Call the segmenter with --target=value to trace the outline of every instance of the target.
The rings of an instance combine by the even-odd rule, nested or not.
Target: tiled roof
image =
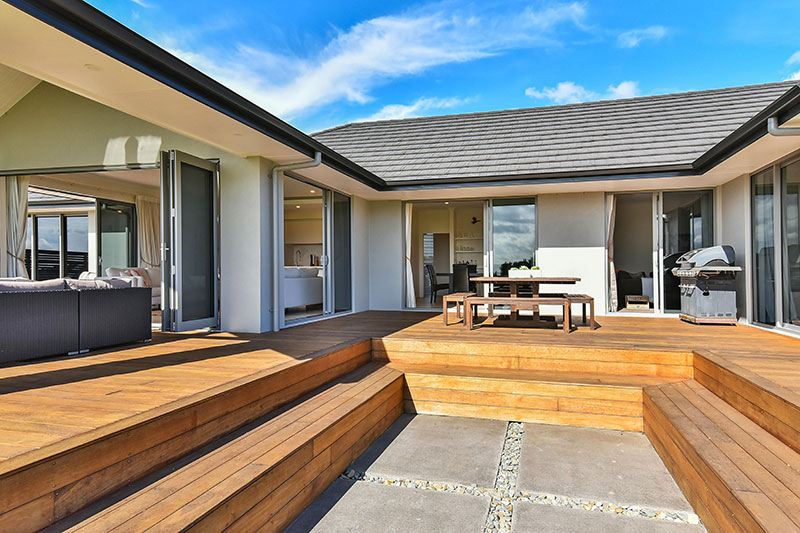
[[[694,161],[790,89],[797,82],[780,82],[750,86],[545,107],[397,120],[352,123],[313,134],[314,138],[390,183],[415,180],[501,178],[507,176],[548,176],[595,172],[599,173],[681,169],[689,168]]]

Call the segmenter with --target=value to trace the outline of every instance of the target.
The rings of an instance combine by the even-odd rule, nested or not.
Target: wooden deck
[[[0,367],[0,462],[70,437],[149,411],[272,368],[276,369],[311,358],[335,346],[368,337],[434,341],[462,341],[526,345],[573,346],[602,349],[668,351],[673,352],[706,350],[735,370],[746,374],[800,407],[800,340],[748,326],[695,326],[672,318],[598,317],[598,330],[580,327],[567,336],[559,330],[533,330],[495,329],[486,326],[467,332],[459,325],[444,326],[437,313],[372,311],[290,328],[276,333],[258,335],[221,333],[208,335],[156,334],[152,343],[81,356]]]
[[[714,454],[729,453],[725,439],[740,439],[737,427],[760,425],[762,443],[774,438],[770,451],[790,457],[800,451],[800,339],[746,326],[696,326],[670,318],[634,317],[598,317],[598,330],[579,327],[566,336],[560,329],[500,329],[486,325],[469,332],[460,325],[444,326],[440,313],[372,311],[314,323],[267,334],[157,334],[152,343],[84,355],[0,367],[0,493],[9,495],[0,511],[0,522],[34,529],[60,519],[152,471],[335,380],[345,379],[372,359],[387,362],[404,377],[405,409],[411,411],[646,431],[692,503],[718,530],[729,524],[768,524],[752,506],[757,496],[739,490],[728,481],[742,478],[736,469],[714,471],[719,478],[713,499],[702,491],[703,470],[720,464]],[[725,402],[714,421],[696,416],[683,398],[698,405],[710,400],[703,390]],[[319,480],[296,501],[293,488],[281,501],[294,502],[284,520],[325,485]],[[723,451],[704,450],[703,432],[713,433]],[[758,495],[763,510],[782,493],[766,489]],[[790,488],[800,497],[800,471],[787,473]],[[358,450],[344,444],[337,464]],[[756,471],[748,472],[757,488],[764,484]],[[365,422],[358,431],[379,431]],[[725,494],[731,494],[729,503],[716,507]],[[269,475],[278,463],[272,463],[260,475]],[[752,453],[761,458],[765,453],[755,447]],[[367,399],[381,392],[370,389]],[[385,409],[394,414],[395,403]]]

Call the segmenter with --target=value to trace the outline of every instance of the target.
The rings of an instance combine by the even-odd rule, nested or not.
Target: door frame
[[[219,159],[206,160],[177,150],[170,150],[161,152],[161,212],[162,216],[161,233],[162,297],[162,331],[185,331],[194,329],[217,328],[221,327],[221,295],[220,212],[220,180]],[[179,194],[181,178],[180,163],[185,163],[212,172],[213,179],[213,246],[215,281],[213,286],[214,317],[186,321],[182,320],[182,308],[180,300],[180,293],[176,288],[181,286],[183,273],[180,267],[180,247],[181,219],[179,215],[182,211],[181,200]],[[173,235],[178,242],[173,243]]]
[[[340,190],[324,185],[291,172],[279,172],[273,187],[273,205],[275,226],[273,236],[273,297],[272,301],[273,321],[273,330],[277,331],[299,325],[354,313],[355,302],[354,263],[354,196]],[[285,201],[285,181],[287,177],[317,188],[322,192],[323,206],[322,220],[323,224],[323,253],[321,257],[323,272],[323,312],[319,315],[287,321],[285,315],[284,279],[285,247],[284,205]],[[335,252],[333,242],[333,192],[338,193],[349,198],[350,234],[350,276],[351,280],[350,295],[350,310],[335,312],[334,277],[332,256]]]

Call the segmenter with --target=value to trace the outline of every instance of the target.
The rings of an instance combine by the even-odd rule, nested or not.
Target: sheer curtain
[[[412,204],[408,202],[405,206],[405,268],[406,290],[406,301],[405,303],[407,308],[416,308],[416,298],[414,285],[413,270],[411,259],[412,231]]]
[[[7,277],[29,277],[25,264],[28,212],[28,189],[29,179],[25,177],[5,177],[7,209],[7,259]]]
[[[135,199],[137,214],[137,222],[139,257],[139,265],[149,268],[160,268],[161,264],[160,251],[160,205],[158,199],[144,196],[137,195]]]
[[[611,311],[616,312],[618,308],[618,300],[616,274],[614,260],[614,237],[616,209],[616,199],[615,195],[609,195],[607,203],[607,235],[608,233],[607,242],[609,273],[609,283],[610,303]]]

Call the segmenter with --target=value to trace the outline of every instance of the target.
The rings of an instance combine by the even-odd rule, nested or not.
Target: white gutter
[[[278,246],[280,239],[279,228],[281,227],[280,222],[283,215],[283,180],[279,179],[281,173],[287,171],[315,167],[320,165],[322,160],[322,153],[317,150],[313,159],[300,162],[276,166],[272,169],[273,215],[272,225],[273,235],[273,277],[272,314],[272,326],[274,331],[279,331],[281,324],[281,311],[280,307],[282,298],[283,286],[281,273],[283,268],[284,256],[283,246]]]
[[[783,128],[779,127],[777,117],[769,117],[767,121],[767,127],[768,133],[774,136],[796,136],[800,135],[800,128],[793,128],[789,127]]]

